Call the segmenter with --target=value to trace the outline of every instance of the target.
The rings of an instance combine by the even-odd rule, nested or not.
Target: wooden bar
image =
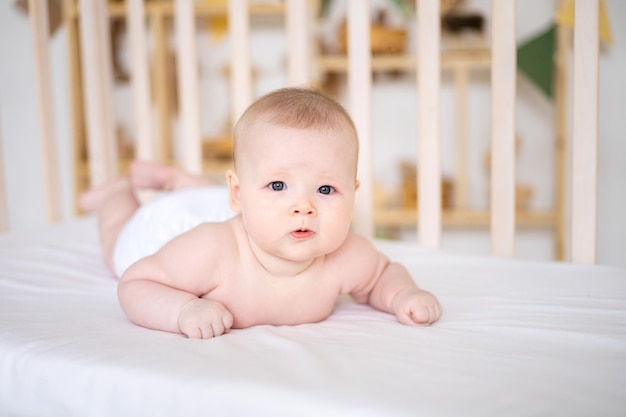
[[[355,124],[360,143],[358,171],[359,179],[361,185],[356,195],[355,205],[359,208],[355,211],[353,226],[354,231],[368,237],[374,236],[373,210],[373,169],[371,135],[371,87],[372,83],[371,66],[370,31],[370,7],[369,2],[361,0],[348,0],[348,88],[350,100],[350,112]]]
[[[442,70],[450,70],[455,68],[459,65],[465,65],[470,66],[474,69],[482,69],[489,70],[491,62],[491,53],[489,49],[481,48],[466,50],[459,49],[453,50],[445,50],[441,52],[441,66]],[[419,64],[417,61],[416,56],[395,54],[377,54],[371,58],[372,70],[377,71],[411,71],[415,70]],[[341,54],[324,54],[317,57],[317,63],[321,71],[342,73],[346,71],[347,67],[347,60],[345,55]]]
[[[454,195],[454,207],[458,209],[467,209],[469,205],[468,163],[467,162],[469,152],[467,140],[468,132],[468,93],[469,73],[470,69],[465,64],[461,64],[456,66],[453,70],[456,97],[455,120],[456,150],[456,165]]]
[[[202,172],[201,140],[199,118],[198,73],[198,63],[196,41],[195,19],[192,0],[175,0],[175,27],[177,38],[177,48],[178,54],[177,59],[180,126],[181,161],[182,166],[190,172],[198,174]]]
[[[248,4],[248,0],[228,0],[228,16],[230,40],[230,54],[231,60],[230,64],[231,80],[231,110],[232,124],[234,125],[239,118],[252,102],[252,87],[250,53],[250,44]]]
[[[490,213],[485,210],[459,209],[452,209],[450,210],[442,210],[442,227],[452,229],[484,229],[490,226]],[[417,226],[417,218],[415,209],[407,208],[390,208],[385,210],[377,210],[375,214],[375,221],[377,226],[384,227],[412,228]],[[555,221],[555,217],[552,211],[545,210],[543,211],[528,211],[517,213],[518,229],[545,229],[550,227]]]
[[[107,53],[105,46],[108,35],[108,26],[103,24],[103,16],[99,16],[103,9],[104,1],[80,0],[81,13],[80,20],[81,59],[84,78],[84,101],[86,110],[89,164],[90,182],[92,186],[101,184],[113,177],[116,173],[113,167],[118,158],[110,156],[111,148],[115,146],[114,126],[111,110],[111,80],[105,79],[110,72],[103,68],[111,63],[110,59],[106,59]]]
[[[133,98],[135,127],[135,158],[145,160],[154,160],[156,155],[152,131],[152,123],[150,101],[150,91],[148,65],[148,53],[144,21],[145,13],[143,0],[128,0],[128,10],[127,20],[131,61],[131,77]]]
[[[596,258],[597,178],[598,108],[599,4],[599,0],[576,0],[575,4],[573,96],[572,181],[572,261],[576,263],[595,264]]]
[[[509,257],[514,254],[515,228],[515,101],[516,67],[515,1],[492,1],[492,60],[491,83],[492,87],[491,98],[491,171],[490,203],[491,209],[491,251],[493,255]]]
[[[81,67],[81,61],[79,27],[78,16],[74,13],[75,5],[74,0],[64,0],[63,6],[64,12],[64,20],[67,32],[68,46],[68,82],[71,92],[70,96],[71,116],[71,138],[73,146],[74,178],[74,183],[75,195],[78,195],[87,188],[87,173],[88,169],[87,160],[85,115],[83,99],[83,75]],[[76,200],[73,205],[75,213],[80,211]]]
[[[154,42],[153,67],[153,87],[156,110],[157,124],[157,138],[158,143],[157,156],[158,160],[169,163],[173,162],[172,148],[171,115],[171,104],[174,98],[171,93],[170,82],[168,34],[166,18],[168,19],[161,8],[157,8],[152,13],[153,32]]]
[[[440,246],[441,238],[441,166],[440,141],[440,0],[419,0],[417,10],[418,44],[418,57],[419,67],[417,73],[417,84],[419,101],[418,114],[419,125],[418,186],[419,191],[418,212],[418,229],[419,241],[423,246],[435,248]]]
[[[97,13],[97,32],[101,65],[99,69],[101,73],[100,79],[102,84],[103,99],[102,108],[105,114],[105,119],[109,122],[106,126],[109,136],[112,139],[106,142],[105,150],[105,154],[108,175],[107,179],[111,179],[117,177],[119,160],[118,153],[118,139],[116,133],[116,127],[113,103],[113,65],[110,26],[110,21],[107,8],[108,0],[96,1]]]
[[[49,222],[56,222],[61,220],[60,177],[58,165],[56,131],[53,108],[51,66],[48,49],[49,41],[48,6],[47,0],[29,0],[29,10],[34,56],[36,85],[38,100],[38,114],[41,148],[43,160],[43,169],[47,209],[47,217]]]
[[[569,52],[571,41],[570,29],[558,24],[556,39],[554,82],[555,130],[555,167],[554,171],[555,179],[555,187],[554,210],[555,214],[554,227],[554,243],[555,259],[561,261],[566,260],[567,226],[567,161],[568,157],[567,132],[567,114],[568,110],[567,87]],[[560,0],[558,4],[563,5],[566,0]]]
[[[286,25],[288,44],[288,49],[287,53],[288,59],[288,84],[291,86],[305,86],[309,84],[310,55],[309,24],[309,20],[306,0],[286,0]]]
[[[194,13],[197,17],[220,16],[227,16],[227,1],[225,0],[221,3],[202,1],[196,0],[194,6]],[[249,6],[249,11],[257,15],[265,15],[270,16],[283,14],[285,7],[281,2],[276,2],[254,1]],[[152,14],[157,9],[169,17],[173,16],[175,7],[170,0],[148,0],[145,5],[148,14]],[[126,11],[126,6],[124,2],[116,3],[109,3],[109,12],[112,17],[120,17],[125,15]]]

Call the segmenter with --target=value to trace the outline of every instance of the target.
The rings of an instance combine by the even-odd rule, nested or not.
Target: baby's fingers
[[[206,339],[213,338],[224,334],[228,332],[232,326],[233,320],[232,316],[229,311],[224,311],[223,315],[216,315],[209,320],[206,321],[203,325],[198,328],[199,333],[199,336],[194,336],[199,338]],[[189,334],[188,337],[193,338]],[[198,333],[194,333],[197,335]]]
[[[210,323],[210,326],[208,326],[206,331],[203,334],[203,338],[210,338],[219,336],[224,334],[228,332],[232,326],[233,320],[231,313],[225,310],[223,315],[215,317]]]
[[[432,313],[427,306],[420,305],[416,306],[410,306],[405,310],[404,310],[398,315],[398,319],[402,324],[409,325],[427,325],[431,324],[435,320],[432,320]]]
[[[223,323],[219,322],[209,322],[201,325],[191,326],[187,328],[181,328],[181,332],[191,339],[195,338],[200,339],[206,339],[215,337],[221,335],[225,333],[225,329]]]
[[[233,324],[233,318],[231,313],[220,303],[214,301],[203,299],[194,299],[184,306],[179,317],[179,330],[185,335],[190,338],[200,338],[205,339],[219,336],[229,331]]]
[[[398,314],[398,318],[401,323],[408,325],[429,325],[437,321],[441,313],[441,307],[435,298],[432,302],[424,302],[424,300],[413,300],[405,305]]]
[[[232,328],[234,320],[232,314],[227,310],[226,309],[222,318],[222,324],[224,328],[224,333],[226,333]]]
[[[181,333],[191,339],[199,339],[203,338],[203,331],[201,327],[197,325],[187,325],[185,326],[179,326]]]

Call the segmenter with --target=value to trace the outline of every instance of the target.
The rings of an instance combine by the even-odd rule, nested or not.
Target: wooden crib
[[[83,97],[73,97],[75,124],[84,111],[90,184],[98,184],[119,173],[111,97],[111,60],[108,27],[109,14],[126,15],[132,60],[133,109],[136,126],[135,157],[148,160],[163,159],[154,133],[151,104],[150,87],[146,36],[144,22],[147,7],[159,8],[174,15],[178,57],[177,62],[181,133],[181,158],[176,163],[194,172],[203,170],[198,98],[197,50],[195,32],[195,15],[227,13],[230,24],[228,29],[232,44],[230,89],[233,123],[253,100],[249,49],[250,22],[248,6],[264,12],[284,12],[288,43],[288,81],[290,85],[308,85],[312,82],[313,15],[320,6],[314,2],[298,0],[267,4],[233,0],[225,6],[196,5],[191,1],[177,1],[170,3],[131,1],[106,7],[104,3],[65,1],[66,14],[81,16],[69,30],[75,32],[73,57],[81,56],[81,61],[72,63],[73,78],[83,78]],[[575,262],[594,263],[596,234],[596,173],[598,101],[598,50],[597,23],[588,13],[598,13],[597,2],[582,1],[577,6],[579,19],[575,25],[573,123],[571,144],[573,152],[572,173],[571,259]],[[516,218],[515,201],[515,18],[514,5],[494,1],[491,50],[492,100],[491,216],[490,220],[492,254],[502,256],[513,256]],[[420,194],[418,226],[420,243],[429,247],[439,247],[442,231],[440,144],[440,1],[422,1],[417,9],[418,46],[417,55],[417,87],[419,91],[419,138]],[[354,223],[355,231],[373,236],[374,224],[371,136],[371,60],[368,3],[360,1],[348,2],[348,84],[350,100],[349,110],[354,118],[362,143],[359,168],[361,183]],[[32,1],[32,27],[35,45],[43,149],[46,159],[50,219],[59,219],[60,210],[57,157],[54,151],[53,115],[48,58],[45,2]],[[162,131],[168,128],[159,120]]]
[[[419,0],[417,5],[418,49],[414,62],[419,92],[419,243],[373,240],[380,250],[405,265],[418,283],[438,295],[445,312],[434,326],[419,328],[400,325],[393,316],[341,298],[327,321],[297,326],[258,326],[234,331],[213,340],[196,341],[135,326],[121,313],[116,296],[117,282],[102,260],[95,218],[85,217],[31,231],[0,234],[0,415],[42,416],[181,415],[329,416],[358,415],[380,416],[621,415],[626,409],[626,271],[614,267],[511,259],[515,226],[514,158],[515,58],[515,1],[493,0],[491,53],[492,113],[491,239],[494,257],[463,256],[438,250],[442,231],[440,146],[440,0]],[[230,96],[234,120],[252,100],[248,9],[284,13],[289,42],[289,84],[306,86],[312,78],[311,11],[318,7],[313,2],[293,0],[267,5],[239,0],[229,0],[227,9],[180,0],[171,3],[128,0],[125,5],[85,0],[66,2],[66,12],[81,18],[69,31],[80,31],[80,60],[72,63],[82,74],[85,95],[72,100],[84,105],[89,158],[89,182],[99,184],[121,171],[114,139],[111,106],[111,79],[106,14],[127,15],[132,51],[133,110],[136,121],[135,157],[162,160],[153,129],[144,20],[145,11],[152,6],[175,16],[183,148],[178,164],[194,172],[203,172],[199,119],[194,13],[227,13],[233,43]],[[596,172],[598,71],[598,0],[576,0],[573,96],[572,261],[581,264],[595,263]],[[361,139],[360,185],[353,228],[371,237],[374,229],[371,129],[371,66],[368,1],[348,0],[348,74],[349,108]],[[59,172],[55,148],[45,0],[29,1],[35,52],[42,146],[44,150],[50,221],[60,219]]]
[[[93,186],[118,174],[119,168],[111,100],[112,88],[109,17],[126,18],[128,24],[135,126],[135,158],[173,162],[196,173],[204,169],[199,118],[196,30],[196,16],[227,14],[229,21],[228,34],[236,48],[231,51],[230,78],[230,104],[233,124],[253,99],[250,53],[250,13],[283,13],[288,40],[288,84],[293,85],[312,85],[314,78],[314,17],[319,10],[319,2],[299,0],[267,3],[233,0],[222,6],[190,1],[156,2],[129,1],[125,4],[66,0],[65,10],[70,46],[72,78],[80,87],[72,98],[76,152],[88,153],[88,173],[82,176]],[[571,186],[571,261],[594,264],[596,257],[596,179],[598,100],[598,54],[597,23],[590,13],[598,13],[598,2],[578,2],[574,40],[573,134],[570,142],[573,154]],[[490,222],[492,254],[502,256],[513,256],[516,225],[515,180],[515,84],[516,72],[514,3],[493,2],[491,47],[491,161]],[[420,176],[418,186],[421,196],[417,212],[420,243],[428,247],[439,247],[442,233],[440,127],[440,2],[423,0],[417,8],[418,48],[414,58],[419,98],[417,114]],[[355,121],[362,142],[359,169],[361,183],[353,227],[362,234],[373,236],[376,213],[373,198],[371,123],[372,58],[370,50],[369,7],[367,2],[349,1],[348,6],[348,74],[349,110]],[[162,89],[151,90],[144,15],[173,16],[176,39],[181,154],[175,162],[165,149],[172,146],[165,132],[170,128]],[[53,113],[47,50],[46,1],[31,1],[32,26],[37,66],[37,80],[43,149],[46,156],[46,178],[50,220],[60,219],[59,181],[53,124]],[[564,258],[562,241],[566,233],[565,208],[561,207],[565,192],[562,186],[557,189],[557,208],[554,220],[557,258]],[[565,120],[560,120],[557,136],[561,165],[567,143],[563,126]],[[155,123],[153,119],[152,96],[159,102]],[[79,180],[85,167],[77,167],[78,189],[86,186]],[[156,18],[154,31],[163,31],[162,25]],[[156,34],[157,42],[164,42],[164,34]],[[88,146],[81,142],[86,135]]]

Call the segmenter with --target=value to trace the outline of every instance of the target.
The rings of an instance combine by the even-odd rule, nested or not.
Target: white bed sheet
[[[261,326],[233,332],[213,340],[188,340],[182,336],[144,329],[129,323],[116,300],[116,282],[101,260],[94,219],[89,218],[39,231],[0,236],[0,416],[224,416],[228,415],[285,416],[573,416],[626,415],[626,271],[619,269],[460,256],[424,250],[412,245],[378,242],[380,249],[407,265],[420,284],[436,293],[444,307],[444,314],[436,326],[419,328],[403,326],[389,315],[342,298],[326,322],[290,327]]]

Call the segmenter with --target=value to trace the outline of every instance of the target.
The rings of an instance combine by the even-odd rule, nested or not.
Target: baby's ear
[[[232,210],[236,212],[241,212],[240,195],[240,189],[239,180],[236,174],[233,170],[227,170],[226,175],[229,193],[229,203]]]

